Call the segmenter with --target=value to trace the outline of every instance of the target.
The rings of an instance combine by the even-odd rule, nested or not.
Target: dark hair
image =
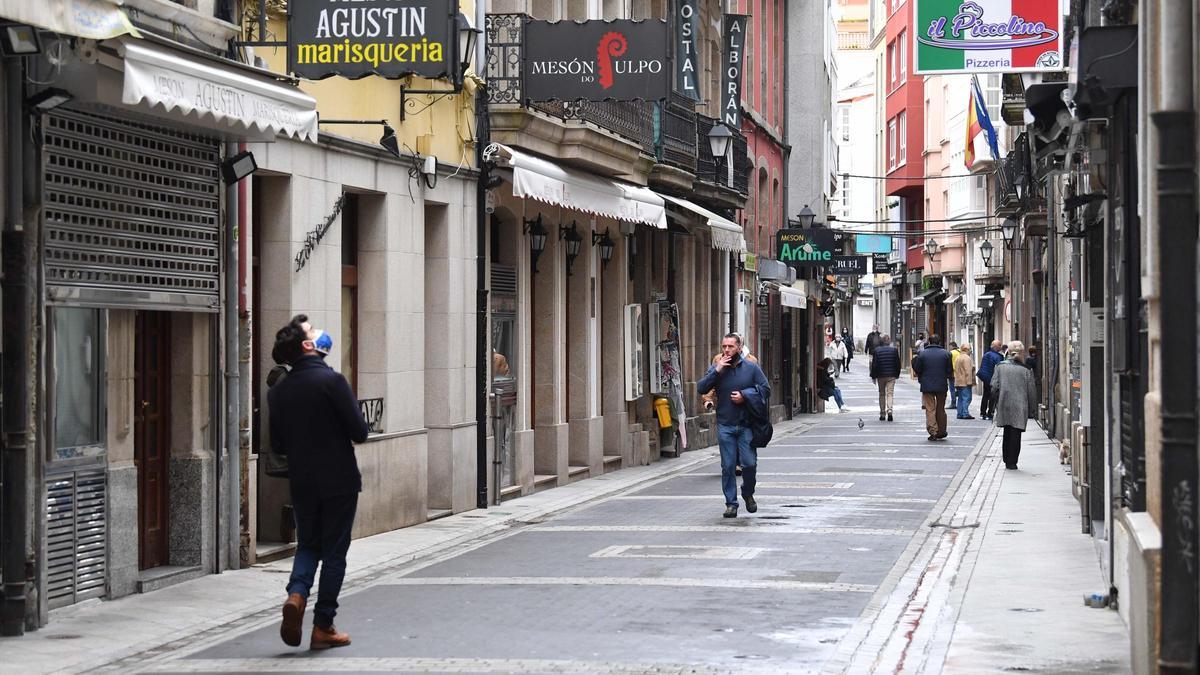
[[[741,335],[735,332],[730,332],[725,335],[721,340],[730,338],[735,339],[738,345],[742,346],[744,343],[743,339]]]
[[[276,332],[274,345],[272,349],[272,359],[278,364],[292,364],[303,355],[302,342],[308,337],[301,324],[308,322],[308,317],[303,314],[297,314],[287,324]]]
[[[927,342],[929,345],[940,346],[942,345],[942,340],[940,336],[936,334],[932,334],[928,337]]]
[[[832,360],[828,357],[826,357],[817,363],[817,366],[824,369],[828,369],[832,364]]]

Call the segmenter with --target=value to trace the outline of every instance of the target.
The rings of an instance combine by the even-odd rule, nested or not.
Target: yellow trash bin
[[[654,405],[660,427],[665,429],[672,426],[672,421],[669,401],[665,398],[656,398]]]

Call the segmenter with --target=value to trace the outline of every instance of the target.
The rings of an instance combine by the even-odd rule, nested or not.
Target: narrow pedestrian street
[[[850,412],[812,415],[760,452],[757,513],[722,519],[719,462],[710,459],[688,470],[443,551],[440,555],[349,582],[343,594],[337,625],[354,637],[351,647],[323,653],[289,649],[279,641],[275,602],[261,611],[120,662],[119,669],[167,672],[399,671],[414,672],[816,672],[831,664],[882,587],[895,585],[915,561],[911,548],[980,454],[976,452],[991,436],[987,422],[950,420],[950,437],[942,442],[927,442],[915,381],[903,379],[897,384],[896,422],[878,421],[876,391],[867,376],[864,358],[838,379]]]

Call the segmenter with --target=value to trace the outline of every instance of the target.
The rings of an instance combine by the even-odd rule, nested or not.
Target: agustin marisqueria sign
[[[835,231],[827,228],[792,228],[779,230],[776,236],[777,248],[777,260],[795,268],[816,267],[823,267],[831,264],[834,257],[840,253]]]
[[[301,78],[320,79],[336,75],[352,79],[375,75],[393,79],[412,74],[434,79],[451,75],[454,71],[457,52],[454,19],[458,11],[458,0],[288,0],[288,58],[290,71]]]
[[[579,100],[663,100],[669,95],[671,72],[666,57],[669,36],[667,22],[651,20],[634,21],[629,20],[566,22],[529,21],[525,25],[523,52],[524,98],[535,101],[554,100],[570,101]]]

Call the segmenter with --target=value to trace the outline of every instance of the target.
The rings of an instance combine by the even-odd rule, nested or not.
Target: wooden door
[[[170,423],[169,419],[170,357],[170,314],[163,312],[138,312],[136,320],[135,359],[135,461],[138,472],[139,569],[146,569],[168,564],[169,512],[168,489]]]

